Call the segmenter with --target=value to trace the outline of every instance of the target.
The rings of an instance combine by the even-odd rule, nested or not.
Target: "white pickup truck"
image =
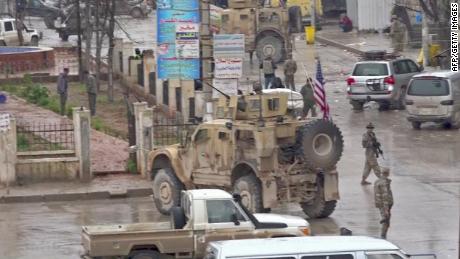
[[[0,46],[19,46],[19,41],[18,32],[16,26],[16,20],[13,18],[0,18]],[[23,33],[22,33],[24,40],[24,44],[32,46],[38,46],[39,40],[41,38],[40,34],[37,30],[33,29],[29,29],[24,25]]]
[[[84,249],[83,258],[111,258],[109,257],[136,259],[157,259],[166,255],[178,258],[202,258],[208,243],[212,241],[238,239],[301,236],[310,235],[310,225],[305,219],[293,216],[272,214],[252,214],[241,205],[241,195],[231,195],[225,191],[212,189],[203,189],[199,190],[182,191],[182,198],[181,207],[172,207],[170,222],[146,223],[139,223],[122,225],[92,226],[82,226],[82,241]]]

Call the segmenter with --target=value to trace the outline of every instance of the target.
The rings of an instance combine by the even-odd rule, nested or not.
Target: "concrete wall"
[[[16,164],[16,180],[22,183],[53,181],[74,180],[78,178],[79,172],[79,162],[78,158],[74,157],[68,158],[49,158],[27,159],[23,159],[19,158]]]
[[[10,184],[16,181],[15,167],[16,157],[16,124],[14,119],[10,119],[10,129],[5,132],[0,132],[0,184]]]

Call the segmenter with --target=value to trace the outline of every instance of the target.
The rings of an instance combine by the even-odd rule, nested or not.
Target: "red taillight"
[[[389,76],[389,77],[384,78],[384,83],[389,84],[395,85],[393,84],[395,84],[395,80],[393,76]]]
[[[347,80],[347,85],[349,86],[354,83],[356,82],[354,78],[352,77],[351,77],[347,78],[346,82]]]

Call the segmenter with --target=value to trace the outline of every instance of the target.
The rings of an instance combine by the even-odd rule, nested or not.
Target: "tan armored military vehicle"
[[[287,107],[289,94],[285,93],[265,94],[223,97],[219,101],[216,111],[216,119],[202,124],[180,144],[162,147],[158,147],[149,153],[149,167],[153,181],[154,202],[159,211],[164,214],[168,214],[171,208],[180,204],[179,194],[183,189],[206,188],[219,188],[241,194],[243,204],[253,212],[264,212],[282,203],[292,202],[299,203],[306,214],[312,218],[327,217],[334,211],[339,196],[336,164],[340,158],[343,150],[343,138],[340,131],[332,122],[323,120],[300,120],[288,115]]]
[[[301,18],[301,10],[299,6],[292,6],[288,8],[282,7],[274,7],[270,4],[259,5],[259,1],[253,0],[229,0],[229,9],[225,9],[222,15],[222,27],[220,33],[231,34],[241,33],[245,35],[245,50],[251,54],[255,51],[259,61],[270,55],[276,63],[281,62],[286,59],[286,55],[291,51],[292,47],[290,36],[291,33],[297,33],[302,31]]]

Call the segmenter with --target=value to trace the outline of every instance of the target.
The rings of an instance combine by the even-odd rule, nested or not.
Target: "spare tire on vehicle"
[[[306,164],[308,168],[315,170],[320,168],[325,170],[334,168],[342,155],[344,146],[342,133],[336,125],[330,121],[321,119],[309,122],[301,127],[298,128],[296,135],[296,145],[298,149],[298,155],[302,161]]]
[[[257,40],[256,49],[256,54],[259,61],[262,62],[266,57],[270,56],[275,63],[279,63],[285,60],[286,54],[284,47],[284,40],[279,36],[269,34],[262,36]]]

